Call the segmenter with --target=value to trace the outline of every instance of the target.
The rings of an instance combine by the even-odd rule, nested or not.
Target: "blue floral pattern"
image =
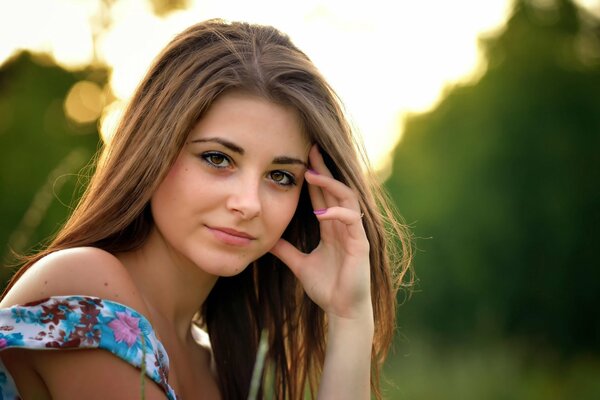
[[[162,388],[169,400],[176,400],[177,396],[168,383],[169,362],[167,354],[162,344],[157,338],[148,320],[136,311],[119,303],[94,297],[78,296],[58,296],[0,310],[0,351],[7,348],[50,349],[96,348],[107,350],[139,369],[142,369],[142,361],[145,357],[145,373]],[[18,391],[11,376],[0,359],[0,399],[20,399]]]

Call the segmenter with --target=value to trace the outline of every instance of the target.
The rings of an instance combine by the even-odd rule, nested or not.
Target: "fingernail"
[[[320,215],[324,214],[327,210],[326,208],[322,209],[319,209],[313,210],[313,213],[316,215]]]
[[[307,171],[312,174],[317,175],[319,175],[319,173],[315,170],[311,168],[308,168]]]

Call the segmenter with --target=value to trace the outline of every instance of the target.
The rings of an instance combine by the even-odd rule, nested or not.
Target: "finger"
[[[327,204],[324,197],[322,189],[320,187],[310,184],[310,178],[306,179],[307,175],[308,176],[316,175],[316,173],[309,170],[305,174],[305,179],[308,184],[308,189],[311,202],[313,209],[320,209],[327,208]]]
[[[348,232],[350,238],[356,240],[367,240],[366,234],[362,222],[362,218],[363,214],[351,209],[343,207],[331,207],[323,210],[316,210],[315,214],[320,222],[329,221],[338,221],[346,225]]]
[[[273,248],[269,252],[275,256],[288,266],[295,276],[299,278],[300,269],[304,264],[304,260],[307,255],[299,250],[287,241],[284,239],[279,239]]]
[[[312,207],[314,212],[320,212],[323,210],[327,210],[328,206],[324,198],[323,192],[321,188],[308,184]],[[332,235],[334,231],[333,230],[334,227],[331,222],[325,221],[319,222],[320,236],[322,237]]]
[[[307,171],[305,178],[311,186],[308,187],[317,187],[322,188],[324,198],[328,193],[330,197],[336,198],[335,204],[330,204],[333,202],[326,202],[327,206],[330,207],[338,205],[357,211],[361,210],[355,192],[345,184],[331,177],[323,175],[317,175]]]
[[[309,159],[312,169],[321,175],[326,175],[332,177],[331,173],[326,165],[323,157],[317,144],[314,144],[311,148],[309,152]]]
[[[312,169],[306,172],[317,176],[321,175],[326,176],[333,178],[332,174],[327,167],[317,145],[314,144],[309,152],[309,161]],[[331,207],[337,205],[337,201],[329,194],[323,191],[323,197],[325,201],[325,207]]]

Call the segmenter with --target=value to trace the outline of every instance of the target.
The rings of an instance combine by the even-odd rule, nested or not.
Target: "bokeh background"
[[[388,399],[600,399],[600,264],[597,259],[600,237],[600,9],[599,1],[541,0],[371,2],[357,6],[335,1],[237,3],[183,0],[46,0],[0,1],[0,255],[7,264],[12,250],[23,252],[41,245],[64,222],[90,172],[90,162],[102,138],[109,136],[120,111],[151,59],[173,34],[196,21],[216,16],[272,24],[284,30],[309,54],[341,94],[381,177],[402,215],[414,231],[416,284],[411,295],[400,293],[397,340],[385,368],[385,392]],[[4,283],[14,270],[2,268],[0,278]]]

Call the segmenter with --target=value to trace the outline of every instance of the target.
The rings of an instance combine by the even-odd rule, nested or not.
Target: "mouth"
[[[216,239],[226,244],[233,245],[241,246],[250,244],[254,240],[257,238],[245,232],[235,230],[235,229],[223,227],[216,227],[206,226]]]

